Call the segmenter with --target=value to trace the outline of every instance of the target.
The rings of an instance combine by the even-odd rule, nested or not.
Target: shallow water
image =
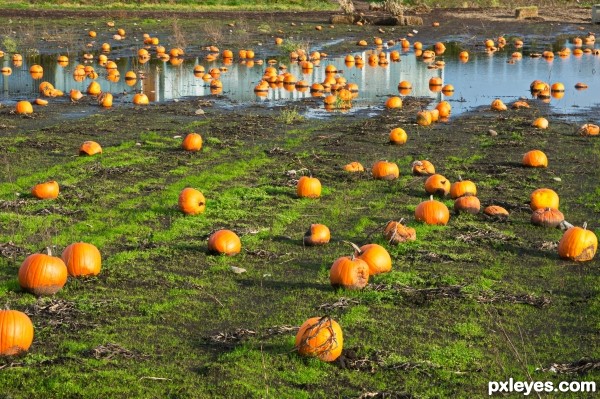
[[[446,54],[435,59],[445,61],[445,68],[428,69],[426,64],[411,51],[401,53],[401,61],[382,66],[346,67],[343,57],[325,58],[308,74],[303,74],[298,64],[283,61],[291,73],[310,84],[324,81],[326,65],[334,64],[347,81],[359,85],[359,93],[352,110],[363,110],[367,107],[381,109],[388,95],[398,95],[397,86],[401,80],[409,80],[413,86],[410,96],[429,97],[437,101],[444,99],[451,102],[454,116],[481,106],[489,106],[493,99],[500,98],[507,103],[522,97],[530,97],[529,86],[533,80],[539,79],[549,83],[562,82],[566,89],[563,99],[552,99],[550,105],[553,112],[567,115],[600,105],[600,56],[591,54],[546,60],[542,58],[530,58],[525,51],[523,59],[510,63],[512,48],[489,55],[484,52],[471,52],[469,62],[463,63],[458,60],[458,47],[450,44]],[[180,66],[154,59],[142,65],[136,57],[122,57],[115,60],[122,78],[117,82],[108,82],[104,68],[92,62],[99,75],[98,81],[103,90],[115,94],[115,104],[130,103],[133,93],[142,91],[153,101],[166,101],[187,97],[201,97],[211,95],[208,83],[194,76],[193,67],[199,63],[209,70],[223,65],[221,60],[210,62],[198,57],[185,59]],[[73,58],[65,68],[56,64],[56,55],[44,55],[24,60],[21,68],[13,67],[9,55],[5,55],[0,61],[0,65],[14,68],[11,76],[0,76],[0,97],[5,104],[24,99],[31,100],[39,96],[38,85],[43,80],[49,81],[67,94],[72,89],[85,91],[91,80],[76,82],[73,78],[73,71],[77,63]],[[258,97],[253,90],[262,77],[266,65],[233,62],[220,78],[223,84],[222,93],[237,104],[260,103],[270,105],[311,97],[310,93],[282,88],[270,89],[265,98]],[[435,75],[456,87],[452,97],[430,91],[427,81]],[[44,67],[44,79],[34,81],[29,74],[29,66],[36,63]],[[127,85],[124,76],[130,70],[143,73],[144,77],[131,86]],[[308,115],[315,117],[327,115],[319,100],[314,109],[309,110]],[[576,82],[585,82],[590,87],[586,90],[575,90]],[[573,47],[565,42],[556,42],[554,48]],[[366,60],[371,51],[354,52]],[[397,46],[385,50],[400,50]],[[68,101],[64,98],[57,101]]]

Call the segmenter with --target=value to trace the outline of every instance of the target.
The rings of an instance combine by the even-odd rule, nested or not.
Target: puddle
[[[387,95],[398,95],[397,84],[405,79],[414,85],[409,96],[428,97],[436,101],[446,100],[452,103],[452,115],[457,115],[481,106],[489,106],[493,99],[500,98],[506,103],[521,97],[531,97],[528,89],[532,80],[539,79],[549,83],[562,82],[565,87],[564,97],[550,101],[551,111],[562,115],[580,114],[588,108],[600,106],[600,56],[591,54],[561,58],[557,56],[551,62],[541,58],[530,58],[526,50],[522,59],[511,63],[512,48],[490,55],[483,52],[471,52],[467,64],[458,60],[458,48],[449,44],[445,54],[435,59],[445,61],[445,68],[428,69],[426,64],[411,51],[401,53],[401,61],[382,66],[346,67],[343,57],[326,58],[309,73],[305,75],[298,65],[284,60],[289,72],[310,84],[325,80],[325,65],[334,65],[348,82],[357,83],[360,92],[350,112],[364,111],[370,113],[381,109]],[[108,82],[106,70],[94,62],[86,65],[93,65],[99,76],[97,80],[103,90],[115,94],[115,105],[129,104],[134,93],[143,91],[153,103],[189,97],[201,97],[211,95],[209,83],[194,75],[193,69],[196,64],[204,65],[206,71],[223,66],[221,59],[210,63],[201,58],[187,58],[178,66],[155,59],[143,64],[139,63],[137,57],[123,57],[115,61],[121,76],[118,82]],[[13,67],[12,76],[0,76],[0,98],[6,104],[23,99],[32,100],[39,96],[37,85],[44,79],[67,94],[72,88],[84,92],[91,81],[76,82],[73,78],[76,61],[72,60],[65,68],[57,65],[57,54],[24,59],[22,67],[16,69],[7,55],[0,59],[0,65]],[[280,88],[270,89],[265,97],[258,97],[253,89],[261,79],[267,64],[259,65],[256,61],[227,65],[227,71],[221,72],[222,94],[238,105],[262,104],[266,106],[310,98],[310,91],[302,92]],[[428,83],[432,76],[438,76],[456,88],[452,97],[430,91]],[[329,114],[324,109],[321,101],[313,101],[306,116],[319,117]],[[33,80],[29,73],[29,65],[40,64],[44,69],[44,76],[42,80]],[[130,86],[124,78],[125,73],[132,70],[143,74],[144,78]],[[585,82],[590,88],[581,91],[574,88],[576,82]],[[553,44],[555,49],[572,46],[564,41]],[[371,51],[354,52],[367,60]],[[340,40],[325,44],[335,46]],[[392,46],[388,51],[401,49]],[[65,98],[53,101],[69,101]]]

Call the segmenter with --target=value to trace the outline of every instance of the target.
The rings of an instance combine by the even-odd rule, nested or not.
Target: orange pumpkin
[[[359,248],[357,246],[353,245],[356,251],[355,256],[356,256],[366,262],[369,268],[369,275],[374,275],[391,271],[392,265],[391,258],[387,250],[383,247],[377,244],[366,244]]]
[[[558,246],[558,253],[561,258],[568,259],[575,261],[588,261],[593,259],[597,250],[598,244],[598,240],[593,231],[587,230],[587,225],[585,222],[582,228],[576,226],[568,229],[563,235]]]
[[[453,200],[463,196],[476,196],[477,192],[476,185],[472,181],[468,180],[462,180],[459,175],[459,181],[452,183],[450,189],[450,196]]]
[[[399,177],[399,170],[398,165],[392,162],[382,161],[378,161],[373,165],[372,170],[372,175],[375,179],[384,180],[393,180]]]
[[[391,244],[398,244],[402,242],[411,241],[416,241],[416,230],[403,224],[401,219],[399,222],[393,221],[388,222],[384,229],[383,234],[387,241]]]
[[[67,268],[63,261],[59,258],[44,254],[32,254],[26,258],[20,267],[18,274],[19,283],[22,289],[32,293],[37,296],[46,295],[52,295],[59,291],[65,284],[67,280],[68,274]]]
[[[364,172],[364,168],[362,164],[358,162],[355,161],[348,164],[343,167],[344,170],[350,172]]]
[[[414,161],[412,164],[412,171],[413,175],[422,176],[432,175],[435,174],[435,168],[433,164],[429,161],[425,160],[417,160],[419,161]]]
[[[93,95],[95,96],[100,94],[101,92],[101,87],[99,83],[95,81],[93,81],[88,85],[87,92],[89,95]]]
[[[436,105],[436,109],[439,113],[439,117],[444,118],[449,117],[451,112],[451,106],[449,102],[445,101],[442,101]]]
[[[105,108],[109,108],[112,107],[113,101],[113,96],[111,93],[107,92],[103,92],[98,96],[98,100],[97,100],[99,105]]]
[[[487,206],[484,210],[484,214],[491,217],[504,218],[508,217],[509,216],[509,212],[504,208],[500,206],[494,205],[489,205],[491,206]]]
[[[398,109],[402,108],[402,100],[401,98],[396,96],[392,96],[387,99],[385,103],[385,107],[389,109]]]
[[[400,128],[394,128],[390,133],[389,137],[390,143],[397,145],[402,145],[406,143],[407,139],[407,134],[404,129]]]
[[[546,208],[559,209],[559,197],[557,193],[551,189],[545,188],[541,188],[532,192],[530,199],[530,206],[533,211],[542,208]]]
[[[429,200],[421,202],[415,209],[415,217],[417,221],[421,221],[427,224],[432,225],[446,225],[448,222],[450,217],[448,208],[441,202],[434,200],[432,195]]]
[[[319,198],[321,194],[321,185],[320,181],[316,178],[306,176],[302,176],[299,180],[297,186],[297,196],[303,198]]]
[[[564,216],[562,212],[557,209],[549,208],[539,208],[532,213],[531,218],[531,223],[535,225],[550,228],[554,228],[560,225],[564,220]]]
[[[133,98],[133,103],[137,105],[145,105],[149,104],[149,100],[146,94],[142,93],[136,93]]]
[[[79,151],[79,155],[85,155],[90,156],[102,153],[102,150],[101,145],[94,141],[85,141],[80,147]]]
[[[182,143],[182,148],[187,151],[193,151],[193,152],[201,150],[203,142],[201,135],[196,133],[189,133],[184,139]]]
[[[33,109],[32,104],[28,101],[18,101],[16,105],[15,112],[20,115],[31,114],[33,113]]]
[[[230,256],[238,254],[241,250],[241,242],[239,238],[233,231],[223,229],[215,232],[209,237],[208,244],[208,252],[212,254],[226,255]]]
[[[343,347],[343,336],[341,328],[338,323],[328,316],[322,317],[314,317],[307,320],[303,323],[298,332],[295,339],[295,348],[301,356],[316,357],[325,362],[331,362],[337,359],[341,355]]]
[[[495,99],[491,104],[491,109],[497,111],[505,111],[507,110],[507,106],[499,99]]]
[[[31,189],[31,193],[35,198],[42,199],[54,199],[58,197],[59,193],[59,184],[55,181],[48,181],[50,182],[41,183],[36,185]]]
[[[95,276],[99,274],[101,269],[101,255],[96,246],[86,243],[80,242],[78,243],[74,243],[66,247],[61,256],[61,257],[67,268],[68,274],[75,277],[88,276]]]
[[[480,200],[475,196],[461,196],[455,200],[454,209],[456,213],[464,212],[468,213],[475,214],[479,213],[481,207]]]
[[[28,316],[22,312],[14,310],[0,310],[0,356],[11,356],[18,355],[28,350],[33,342],[34,332],[33,324]]]
[[[529,104],[526,101],[520,100],[513,102],[512,107],[513,109],[517,109],[530,108]]]
[[[585,124],[580,128],[579,132],[581,135],[588,136],[596,136],[600,134],[600,126],[593,124],[591,124],[587,123],[589,124]]]
[[[522,161],[522,165],[529,167],[541,167],[543,168],[548,166],[548,161],[547,157],[545,153],[539,150],[532,150],[524,154]]]
[[[180,210],[187,215],[194,215],[199,214],[204,212],[206,207],[206,201],[204,195],[199,191],[193,188],[188,187],[182,190],[179,196],[178,202]]]
[[[334,262],[330,270],[330,283],[334,288],[355,289],[362,289],[368,284],[369,274],[369,265],[363,260],[353,256],[351,257],[340,257]]]
[[[419,111],[417,114],[416,121],[418,125],[423,126],[427,126],[431,125],[432,121],[432,116],[430,112],[428,111]]]
[[[427,178],[424,186],[425,190],[428,194],[433,195],[446,196],[450,192],[451,184],[443,175],[439,174],[434,174]]]
[[[544,129],[548,128],[549,124],[548,120],[546,118],[540,117],[539,117],[532,122],[532,126],[539,129]]]
[[[330,240],[330,232],[329,228],[325,225],[321,224],[311,224],[310,228],[307,231],[304,235],[303,240],[304,245],[311,246],[326,245]]]

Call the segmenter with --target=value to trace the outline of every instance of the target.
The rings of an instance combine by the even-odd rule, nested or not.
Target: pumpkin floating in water
[[[59,291],[66,283],[68,276],[67,268],[62,259],[54,256],[43,254],[32,254],[26,258],[19,268],[18,277],[19,283],[22,289],[37,296],[48,295],[52,295]]]
[[[11,356],[18,355],[28,350],[33,342],[34,332],[33,324],[28,316],[22,312],[14,310],[0,310],[0,356]]]
[[[241,250],[241,242],[238,236],[234,232],[230,230],[223,229],[215,232],[209,237],[208,244],[208,252],[211,254],[223,255],[232,256],[238,254]]]
[[[343,334],[340,325],[328,316],[322,317],[314,317],[307,320],[303,323],[298,332],[295,339],[295,348],[301,356],[316,357],[325,362],[331,362],[337,359],[341,355],[343,347]]]
[[[194,215],[199,214],[204,212],[206,207],[206,201],[204,195],[200,191],[189,187],[182,190],[179,196],[178,202],[180,210],[187,215]]]
[[[579,227],[575,226],[568,229],[563,235],[558,246],[558,253],[561,258],[568,259],[575,261],[588,261],[593,259],[597,250],[598,244],[598,240],[593,231],[587,230],[587,223],[584,223],[583,227]]]
[[[74,277],[95,276],[99,274],[101,270],[101,255],[97,247],[92,244],[80,242],[67,246],[61,255],[61,258],[65,264],[69,275]]]

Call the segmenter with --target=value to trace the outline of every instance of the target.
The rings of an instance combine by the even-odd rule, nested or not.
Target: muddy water
[[[494,98],[502,98],[506,103],[521,97],[530,97],[529,84],[537,78],[549,83],[562,82],[566,88],[564,98],[551,100],[550,104],[554,112],[564,114],[581,113],[584,108],[600,106],[600,56],[591,54],[546,60],[542,58],[530,58],[526,51],[523,59],[511,62],[512,48],[490,55],[484,52],[471,52],[469,61],[465,63],[458,61],[458,48],[449,45],[450,50],[436,59],[445,61],[445,68],[431,69],[411,51],[404,52],[395,47],[387,49],[401,51],[401,62],[391,62],[386,66],[345,66],[343,57],[323,59],[310,73],[304,74],[297,64],[283,61],[288,67],[288,71],[311,84],[325,80],[325,66],[331,64],[337,67],[343,77],[359,86],[359,97],[355,100],[353,109],[358,110],[368,107],[381,108],[387,95],[398,95],[397,86],[401,80],[411,81],[413,88],[409,96],[429,97],[438,101],[444,99],[452,102],[452,114],[456,115],[480,106],[489,105]],[[155,59],[143,64],[139,63],[137,57],[122,57],[115,60],[121,77],[117,82],[107,81],[105,68],[92,63],[99,75],[98,81],[103,90],[115,94],[115,104],[130,103],[134,93],[142,91],[153,101],[166,101],[187,97],[201,97],[211,95],[209,83],[193,75],[193,67],[197,64],[203,65],[207,71],[223,65],[221,60],[210,62],[198,57],[188,57],[178,66]],[[56,54],[26,58],[20,68],[14,67],[6,54],[0,61],[0,65],[13,67],[12,76],[0,76],[0,98],[6,104],[22,99],[32,100],[39,96],[38,84],[45,79],[67,94],[72,89],[85,91],[91,80],[76,82],[73,78],[73,71],[77,62],[73,58],[65,68],[56,63]],[[311,93],[282,88],[270,89],[265,97],[258,97],[253,89],[260,80],[267,64],[233,62],[221,76],[223,94],[236,103],[253,103],[276,104],[310,97]],[[455,93],[450,97],[430,91],[427,81],[434,76],[438,76],[455,87]],[[29,74],[29,66],[35,63],[44,67],[44,79],[35,81]],[[124,79],[125,73],[132,70],[144,75],[133,84]],[[321,101],[308,115],[317,116],[325,113]],[[584,82],[590,87],[586,90],[575,90],[576,82]],[[366,60],[371,51],[354,52]],[[572,47],[566,42],[553,44],[555,48]]]

